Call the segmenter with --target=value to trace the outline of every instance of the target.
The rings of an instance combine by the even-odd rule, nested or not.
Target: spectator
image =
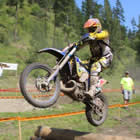
[[[120,82],[121,86],[121,91],[123,95],[124,103],[125,105],[126,103],[125,108],[128,108],[128,105],[127,105],[129,102],[132,96],[132,93],[135,93],[134,84],[133,80],[132,79],[129,75],[129,72],[127,71],[126,70],[125,75],[121,80]]]

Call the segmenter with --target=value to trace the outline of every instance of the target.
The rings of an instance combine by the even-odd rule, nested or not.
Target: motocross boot
[[[90,88],[88,92],[85,92],[85,94],[86,94],[92,98],[94,98],[94,96],[96,93],[96,88],[99,78],[100,77],[96,76],[91,75],[90,78]]]

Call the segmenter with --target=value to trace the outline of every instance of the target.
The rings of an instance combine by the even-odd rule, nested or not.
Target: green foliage
[[[8,42],[7,38],[8,34],[4,26],[1,26],[0,29],[0,43],[3,44],[7,44]]]
[[[123,8],[120,1],[116,0],[116,6],[111,10],[110,4],[108,0],[104,0],[104,5],[98,4],[98,2],[94,0],[87,0],[83,1],[81,10],[76,5],[74,0],[68,0],[70,1],[62,0],[18,0],[0,0],[0,46],[1,52],[7,52],[6,57],[0,52],[3,61],[8,62],[10,61],[19,63],[21,65],[20,71],[28,64],[39,60],[39,61],[44,62],[44,57],[47,59],[47,55],[41,58],[35,53],[40,49],[48,47],[54,47],[60,49],[71,43],[79,40],[81,35],[85,34],[85,30],[83,29],[83,25],[89,17],[95,17],[100,19],[104,29],[108,30],[110,34],[110,43],[114,51],[114,58],[113,63],[111,68],[108,72],[114,72],[118,70],[123,70],[131,62],[135,63],[135,59],[139,60],[140,46],[140,23],[136,24],[134,18],[132,21],[133,29],[128,32],[127,28],[123,25],[124,19],[124,13]],[[89,50],[86,46],[85,49],[81,50],[77,53],[82,60],[87,59],[90,55]],[[15,55],[18,56],[13,58],[12,53],[9,53],[15,51]],[[51,63],[52,60],[46,60],[47,63]],[[52,62],[54,62],[53,58]]]
[[[40,13],[41,9],[38,4],[33,4],[32,6],[32,10],[31,14],[35,15],[36,16]]]
[[[112,29],[113,29],[112,26],[113,21],[112,16],[112,12],[110,4],[108,0],[104,0],[104,7],[103,18],[104,24],[103,22],[104,25],[104,27],[106,30],[107,28],[110,34]]]
[[[121,24],[122,23],[125,21],[124,17],[123,13],[124,15],[124,11],[120,1],[118,0],[116,0],[116,6],[113,11],[114,14],[114,18],[117,18]]]
[[[131,24],[132,22],[132,30],[129,30],[128,36],[130,40],[131,43],[130,44],[131,48],[135,50],[136,50],[137,54],[137,60],[139,64],[140,56],[139,57],[140,50],[140,46],[139,48],[140,44],[140,15],[139,17],[139,22],[137,25],[135,20],[133,17]]]
[[[94,0],[85,0],[87,1],[83,1],[82,6],[82,12],[84,16],[84,19],[87,20],[89,18],[94,17],[99,18],[100,13],[101,15],[100,11],[102,7],[100,4],[99,4]]]

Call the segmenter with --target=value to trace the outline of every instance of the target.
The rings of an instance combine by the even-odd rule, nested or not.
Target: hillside
[[[114,60],[111,68],[109,72],[114,73],[118,71],[122,71],[127,68],[130,64],[134,63],[139,60],[139,56],[137,55],[139,51],[138,45],[139,43],[139,25],[140,24],[136,25],[138,30],[134,31],[130,30],[128,31],[126,27],[122,23],[122,19],[123,13],[115,13],[115,10],[121,11],[123,8],[116,3],[116,7],[113,9],[110,8],[108,0],[105,0],[104,6],[99,4],[93,0],[87,0],[83,2],[82,9],[79,9],[73,0],[68,1],[62,0],[55,1],[55,0],[18,0],[1,0],[0,5],[0,56],[1,62],[19,63],[19,68],[18,73],[20,73],[27,64],[37,61],[52,63],[47,58],[45,55],[39,57],[36,53],[36,51],[42,48],[51,47],[62,49],[67,45],[72,42],[78,41],[82,35],[86,32],[83,28],[83,24],[88,18],[90,16],[99,18],[102,22],[103,28],[108,30],[110,34],[110,39],[111,45],[114,51]],[[86,49],[79,51],[78,55],[83,59],[87,59],[89,55],[89,50]],[[47,59],[45,62],[44,59]]]

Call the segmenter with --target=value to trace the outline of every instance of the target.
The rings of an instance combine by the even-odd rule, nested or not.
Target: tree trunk
[[[18,2],[16,5],[16,20],[14,33],[14,40],[17,41],[17,31],[18,19]]]

